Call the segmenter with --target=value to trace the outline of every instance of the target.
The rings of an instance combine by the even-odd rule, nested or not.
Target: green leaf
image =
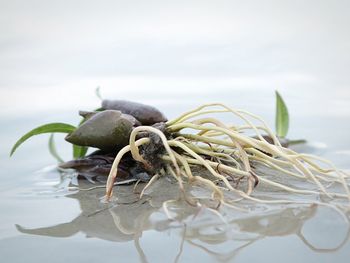
[[[74,159],[86,157],[85,156],[88,150],[88,147],[84,146],[80,146],[76,145],[73,144],[73,157]]]
[[[63,163],[64,161],[59,155],[57,152],[54,139],[54,135],[53,132],[50,136],[49,141],[49,151],[54,158],[60,163]]]
[[[103,99],[101,95],[100,88],[100,86],[98,86],[95,91],[95,95],[102,101]]]
[[[280,94],[276,90],[276,118],[275,122],[276,128],[276,133],[279,137],[283,138],[287,135],[289,127],[289,115],[288,110]]]
[[[53,132],[60,133],[69,133],[75,130],[76,129],[73,125],[62,123],[49,123],[51,124],[46,124],[38,127],[30,131],[21,137],[14,145],[11,150],[10,155],[11,157],[13,154],[20,145],[28,139],[33,136],[46,133],[55,133]]]

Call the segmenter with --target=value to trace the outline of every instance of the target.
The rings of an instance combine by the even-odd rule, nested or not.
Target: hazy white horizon
[[[350,115],[350,52],[350,15],[350,2],[346,1],[178,1],[75,1],[68,2],[56,1],[0,1],[0,86],[2,111],[0,117],[13,116],[47,110],[74,109],[98,104],[94,94],[94,88],[101,86],[104,97],[115,97],[152,103],[164,109],[171,103],[186,104],[186,101],[221,101],[242,107],[258,102],[272,104],[274,97],[273,91],[278,88],[287,99],[295,114],[306,114],[305,107],[313,108],[311,114],[328,115]]]

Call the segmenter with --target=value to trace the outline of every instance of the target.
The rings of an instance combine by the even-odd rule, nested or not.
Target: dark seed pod
[[[102,111],[79,111],[79,115],[84,118],[84,122],[85,121],[89,119],[93,116]],[[132,116],[127,114],[123,114],[123,116],[127,118],[131,117],[130,120],[130,121],[135,122],[134,126],[140,126],[141,124],[137,119]]]
[[[104,177],[108,176],[113,162],[115,158],[115,153],[111,154],[107,154],[100,151],[97,151],[83,158],[73,160],[59,164],[60,169],[73,169],[77,172],[79,176],[88,180],[94,180],[100,177]],[[117,174],[118,173],[117,179],[122,180],[128,179],[131,177],[128,171],[130,165],[127,159],[124,158],[118,166]]]
[[[59,164],[60,169],[74,169],[78,175],[78,179],[86,179],[90,181],[101,180],[105,182],[108,175],[111,169],[116,153],[106,153],[99,150],[83,158],[73,160]],[[151,176],[144,168],[131,157],[131,155],[126,155],[120,162],[118,166],[117,173],[118,174],[116,180],[120,181],[132,179],[140,180],[143,182],[147,182],[150,180]]]
[[[122,100],[103,100],[102,103],[102,108],[105,109],[118,110],[122,112],[123,113],[131,115],[141,122],[143,126],[144,125],[152,125],[159,122],[165,122],[168,120],[167,119],[159,110],[154,107],[147,105],[139,103]]]
[[[98,112],[89,117],[85,122],[74,131],[66,136],[67,141],[76,145],[85,146],[95,147],[105,151],[112,151],[122,147],[129,143],[129,137],[132,130],[137,124],[137,120],[133,117],[127,114],[123,114],[119,111],[113,110],[105,110],[107,111]]]

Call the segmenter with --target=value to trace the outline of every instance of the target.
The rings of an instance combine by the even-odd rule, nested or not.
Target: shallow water
[[[18,130],[24,131],[38,122],[35,116],[24,119],[17,119],[2,121],[3,130],[1,135],[3,146],[1,154],[2,179],[0,204],[2,212],[0,234],[0,251],[2,256],[14,262],[33,262],[40,261],[61,262],[65,260],[83,262],[102,259],[106,262],[189,262],[195,259],[204,262],[245,262],[258,259],[264,262],[293,261],[344,262],[349,255],[348,226],[339,214],[330,208],[309,205],[283,206],[268,206],[260,205],[250,206],[250,213],[243,213],[230,209],[223,209],[224,221],[210,210],[188,208],[185,204],[177,203],[171,205],[171,215],[177,218],[174,222],[168,219],[161,208],[162,199],[175,199],[178,194],[177,186],[165,183],[164,192],[157,190],[149,193],[140,202],[132,191],[133,186],[119,186],[116,191],[119,197],[117,203],[107,205],[100,202],[104,189],[77,192],[75,188],[66,188],[69,182],[73,183],[69,177],[60,175],[56,170],[54,162],[46,148],[46,136],[39,136],[24,144],[10,160],[7,155],[9,148],[19,134]],[[298,120],[307,123],[312,121],[313,125],[308,125],[307,134],[316,134],[317,141],[310,141],[299,149],[329,158],[344,169],[349,169],[349,140],[344,140],[345,136],[335,136],[331,133],[334,129],[323,124],[332,122],[340,127],[347,125],[344,118],[328,120],[324,118],[317,117]],[[71,148],[65,147],[58,135],[56,139],[58,147],[63,156],[68,160]],[[297,138],[304,136],[305,126],[292,126],[292,130]],[[65,111],[60,117],[66,117],[72,124],[77,120]],[[174,104],[169,104],[169,115],[176,111]],[[80,187],[91,187],[84,182],[80,182]],[[191,103],[188,108],[195,105]]]

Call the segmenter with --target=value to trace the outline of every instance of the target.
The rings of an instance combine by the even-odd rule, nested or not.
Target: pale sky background
[[[0,100],[1,106],[0,119],[47,110],[76,109],[96,105],[95,88],[101,86],[104,97],[121,98],[155,104],[163,110],[170,104],[198,104],[210,101],[221,101],[241,107],[257,102],[261,104],[273,102],[275,89],[280,90],[289,103],[295,114],[307,114],[304,107],[312,109],[311,114],[350,115],[350,1],[311,0],[273,1],[115,1],[68,1],[0,0]]]

